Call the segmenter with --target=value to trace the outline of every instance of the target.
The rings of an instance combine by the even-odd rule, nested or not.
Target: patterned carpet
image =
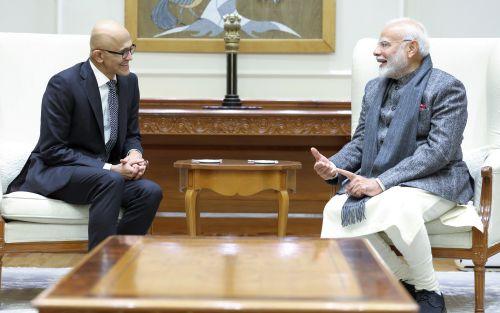
[[[30,300],[32,299],[44,289],[56,282],[59,278],[70,270],[66,268],[11,268],[7,267],[2,269],[2,285],[0,291],[0,311],[4,312],[21,313],[33,313],[38,312],[30,307]],[[473,272],[438,272],[438,277],[447,305],[448,313],[458,313],[473,312],[474,302]],[[485,300],[487,313],[495,313],[500,312],[500,272],[488,272],[486,278],[486,295]]]
[[[6,267],[2,269],[2,277],[0,293],[0,312],[25,313],[32,313],[38,311],[30,307],[30,301],[43,290],[56,282],[56,281],[70,270],[69,268],[44,268]]]

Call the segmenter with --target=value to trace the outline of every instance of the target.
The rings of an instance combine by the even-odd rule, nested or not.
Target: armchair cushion
[[[488,155],[490,148],[491,147],[486,146],[478,148],[464,151],[463,155],[463,159],[467,166],[471,175],[474,180],[474,195],[473,202],[476,209],[479,209],[479,206],[482,183],[481,170]]]
[[[35,223],[15,221],[5,223],[5,237],[4,239],[6,243],[33,242],[43,242],[66,241],[82,241],[88,239],[88,229],[87,225],[79,224],[55,224]]]
[[[88,224],[89,209],[89,205],[75,205],[69,204],[60,200],[50,199],[34,193],[20,191],[4,195],[2,204],[0,208],[0,212],[4,219],[37,223],[60,224]]]
[[[433,235],[452,234],[466,232],[471,231],[472,227],[473,226],[466,226],[456,227],[443,224],[440,218],[435,219],[429,222],[425,223],[426,228],[429,235]]]
[[[5,193],[8,186],[20,172],[31,152],[35,146],[36,142],[26,141],[22,141],[18,140],[16,141],[4,139],[2,141],[2,149],[0,149],[0,184],[2,188],[2,194]]]
[[[472,231],[457,233],[449,234],[445,234],[429,235],[429,239],[432,247],[435,248],[449,248],[466,249],[470,249],[472,246]]]
[[[472,231],[461,231],[463,232],[458,232],[438,234],[429,234],[429,239],[432,247],[437,248],[451,248],[470,249],[472,246]],[[390,244],[393,243],[385,233],[381,233],[381,237]],[[428,222],[426,226],[429,232]],[[448,227],[452,228],[458,229],[454,227]],[[452,231],[447,229],[446,231]]]

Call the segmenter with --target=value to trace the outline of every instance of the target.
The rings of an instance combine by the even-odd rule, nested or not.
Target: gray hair
[[[403,31],[404,40],[409,39],[414,40],[418,42],[419,52],[422,57],[426,57],[429,53],[429,41],[426,29],[425,28],[422,23],[410,18],[397,18],[390,21],[386,23],[385,28],[395,26],[400,27]]]

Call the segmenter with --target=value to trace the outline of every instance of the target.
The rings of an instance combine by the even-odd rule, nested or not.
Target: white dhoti
[[[392,226],[396,227],[400,232],[403,239],[409,245],[424,223],[439,218],[444,225],[456,227],[469,226],[475,227],[482,231],[482,223],[477,213],[472,205],[458,205],[454,202],[445,199],[423,190],[415,188],[395,186],[366,201],[365,214],[366,219],[361,222],[345,227],[341,226],[341,213],[342,207],[348,197],[346,194],[334,196],[326,205],[323,214],[323,224],[321,234],[321,238],[334,238],[357,237],[384,231]]]
[[[477,213],[472,205],[460,205],[420,189],[396,186],[385,191],[367,201],[365,205],[365,215],[366,219],[359,223],[343,227],[341,223],[341,215],[342,207],[348,197],[346,194],[334,196],[324,208],[321,238],[335,238],[358,237],[363,236],[368,239],[396,276],[414,285],[417,290],[425,289],[433,291],[439,289],[432,264],[431,248],[427,232],[424,223],[439,218],[444,225],[457,227],[472,226],[482,230],[482,223]],[[385,232],[403,256],[406,262],[399,259],[384,240],[376,233]]]

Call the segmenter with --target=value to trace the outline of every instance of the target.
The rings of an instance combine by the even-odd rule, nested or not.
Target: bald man
[[[90,58],[85,62],[79,63],[57,74],[50,79],[42,100],[41,124],[39,140],[19,176],[10,185],[7,192],[28,191],[74,204],[90,204],[88,233],[90,250],[110,235],[119,234],[141,235],[147,233],[162,198],[162,191],[156,183],[142,178],[149,163],[143,158],[138,122],[139,94],[137,77],[129,71],[129,63],[135,50],[128,31],[115,21],[100,21],[93,27],[90,42]],[[123,216],[118,220],[120,208],[124,209]]]

